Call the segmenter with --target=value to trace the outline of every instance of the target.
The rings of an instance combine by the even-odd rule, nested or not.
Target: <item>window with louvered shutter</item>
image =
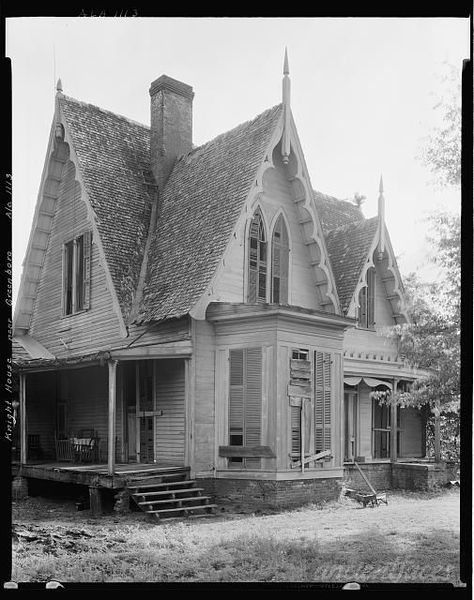
[[[244,379],[244,351],[240,349],[230,351],[230,382],[229,405],[229,441],[230,445],[243,445],[244,417],[244,387],[243,383]],[[229,462],[238,463],[242,462],[242,458],[231,458]]]
[[[86,232],[83,237],[83,309],[90,309],[90,297],[91,275],[91,265],[92,243],[92,236],[91,232]]]
[[[370,268],[367,273],[367,327],[372,328],[375,323],[375,281],[376,273],[374,268]]]
[[[68,315],[90,308],[90,281],[91,259],[91,232],[86,233],[65,244],[63,252],[63,314]]]
[[[249,233],[249,243],[248,286],[248,302],[254,303],[257,302],[266,302],[266,286],[267,264],[267,243],[265,237],[265,231],[263,222],[263,218],[259,210],[257,210],[251,222]]]
[[[375,281],[376,273],[373,267],[368,270],[366,276],[366,285],[360,290],[359,297],[359,326],[366,328],[373,328],[375,324]]]
[[[314,356],[314,375],[315,383],[314,406],[314,428],[315,450],[316,453],[326,450],[331,450],[331,397],[332,375],[332,358],[330,353],[315,351]]]
[[[271,292],[271,302],[276,303],[284,304],[288,303],[288,281],[289,259],[289,242],[287,229],[283,217],[280,215],[274,227],[272,238],[272,245]]]
[[[261,445],[262,380],[262,348],[247,348],[247,349],[230,350],[230,383],[229,406],[229,441],[230,445],[253,447]],[[261,458],[230,458],[229,463],[239,463],[248,468],[260,468]]]

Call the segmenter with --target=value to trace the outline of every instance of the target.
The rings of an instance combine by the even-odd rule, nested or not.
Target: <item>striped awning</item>
[[[350,386],[354,386],[358,385],[362,380],[370,387],[376,387],[382,385],[386,387],[391,390],[394,388],[390,382],[374,378],[368,377],[364,377],[360,376],[360,377],[355,376],[353,377],[344,377],[344,383]]]

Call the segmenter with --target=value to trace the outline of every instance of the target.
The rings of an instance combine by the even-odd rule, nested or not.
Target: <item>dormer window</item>
[[[248,275],[248,302],[252,303],[259,302],[266,302],[267,261],[267,245],[263,220],[260,210],[257,210],[250,224],[249,237],[249,252]]]
[[[64,244],[63,251],[63,315],[70,315],[85,310],[89,308],[90,285],[90,279],[91,235],[89,231]]]
[[[289,244],[288,233],[286,225],[282,215],[280,215],[273,230],[272,239],[271,274],[271,302],[275,303],[284,304],[288,304],[288,279],[289,257]]]
[[[359,319],[358,321],[359,327],[368,328],[374,328],[375,324],[375,281],[376,277],[375,268],[372,267],[368,269],[366,276],[366,285],[360,290],[359,297]]]

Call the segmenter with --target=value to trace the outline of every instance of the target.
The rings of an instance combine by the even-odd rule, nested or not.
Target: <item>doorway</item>
[[[346,391],[344,393],[344,461],[354,461],[357,454],[357,441],[358,429],[357,425],[358,403],[357,391]]]

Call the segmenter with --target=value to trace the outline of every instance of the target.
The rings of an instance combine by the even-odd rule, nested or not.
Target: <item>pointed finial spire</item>
[[[289,75],[289,65],[288,58],[287,47],[285,47],[284,65],[283,70],[283,74],[285,75]]]
[[[283,163],[288,164],[290,152],[290,92],[291,84],[289,76],[289,65],[287,48],[285,47],[282,88],[282,101],[284,109],[284,123],[283,136],[281,150]]]
[[[62,93],[63,92],[61,79],[59,77],[56,85],[56,89],[58,93]]]
[[[377,248],[378,254],[378,259],[382,261],[385,248],[385,202],[383,184],[383,179],[381,174],[380,179],[379,189],[378,208],[379,232],[379,239]]]

